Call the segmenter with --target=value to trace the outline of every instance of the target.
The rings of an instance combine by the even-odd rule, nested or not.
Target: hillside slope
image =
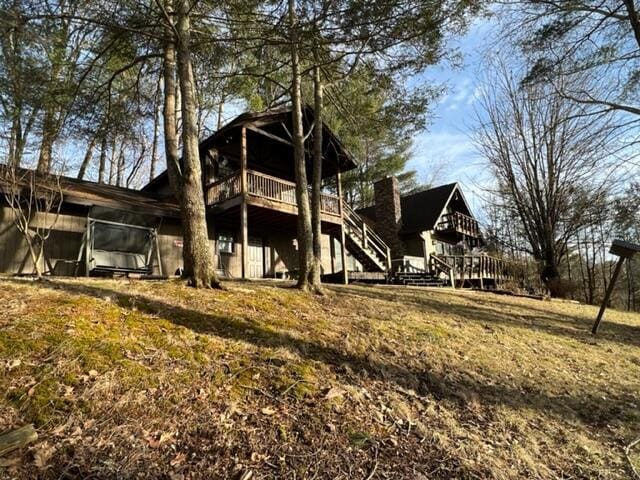
[[[270,283],[226,283],[228,291],[194,291],[177,282],[74,280],[36,283],[7,279],[0,282],[0,432],[33,422],[39,431],[39,441],[28,448],[0,459],[0,478],[379,478],[630,478],[631,472],[623,448],[640,435],[640,315],[609,311],[597,339],[588,333],[597,309],[570,303],[541,301],[476,292],[375,287],[334,287],[321,299]]]

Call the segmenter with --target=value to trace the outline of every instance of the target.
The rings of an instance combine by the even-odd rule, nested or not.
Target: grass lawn
[[[640,315],[608,310],[597,338],[589,333],[597,308],[566,302],[536,300],[469,291],[355,286],[330,288],[324,298],[303,294],[277,283],[226,282],[227,291],[195,291],[176,281],[59,280],[42,282],[3,279],[0,288],[0,432],[33,422],[40,437],[29,447],[0,458],[0,478],[168,478],[252,478],[430,479],[435,478],[631,478],[632,470],[623,448],[640,436]],[[630,451],[630,459],[640,468],[640,445]]]

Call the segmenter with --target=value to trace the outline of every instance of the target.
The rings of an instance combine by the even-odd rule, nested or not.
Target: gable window
[[[233,235],[227,232],[220,232],[217,237],[217,248],[219,253],[232,254],[234,253],[234,239]]]

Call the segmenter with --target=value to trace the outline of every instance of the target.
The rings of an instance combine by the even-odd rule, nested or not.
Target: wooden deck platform
[[[281,212],[296,215],[298,210],[295,189],[295,183],[252,170],[247,170],[247,204]],[[241,177],[241,172],[237,171],[207,186],[205,190],[206,202],[211,211],[218,213],[234,207],[240,204],[242,200]],[[322,221],[332,223],[342,223],[339,198],[334,195],[323,193],[321,199],[321,209]]]

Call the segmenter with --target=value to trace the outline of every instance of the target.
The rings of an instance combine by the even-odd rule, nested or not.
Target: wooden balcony
[[[252,170],[247,170],[247,201],[254,205],[295,214],[297,213],[297,201],[295,191],[295,183]],[[241,172],[237,171],[208,185],[205,190],[206,206],[218,206],[236,197],[241,198],[242,188]],[[321,211],[324,217],[331,217],[334,223],[340,220],[340,202],[337,196],[323,193],[321,197]]]
[[[458,212],[454,212],[452,213],[444,214],[436,226],[435,230],[440,233],[451,234],[461,234],[475,238],[480,238],[481,234],[478,222],[473,218]]]

